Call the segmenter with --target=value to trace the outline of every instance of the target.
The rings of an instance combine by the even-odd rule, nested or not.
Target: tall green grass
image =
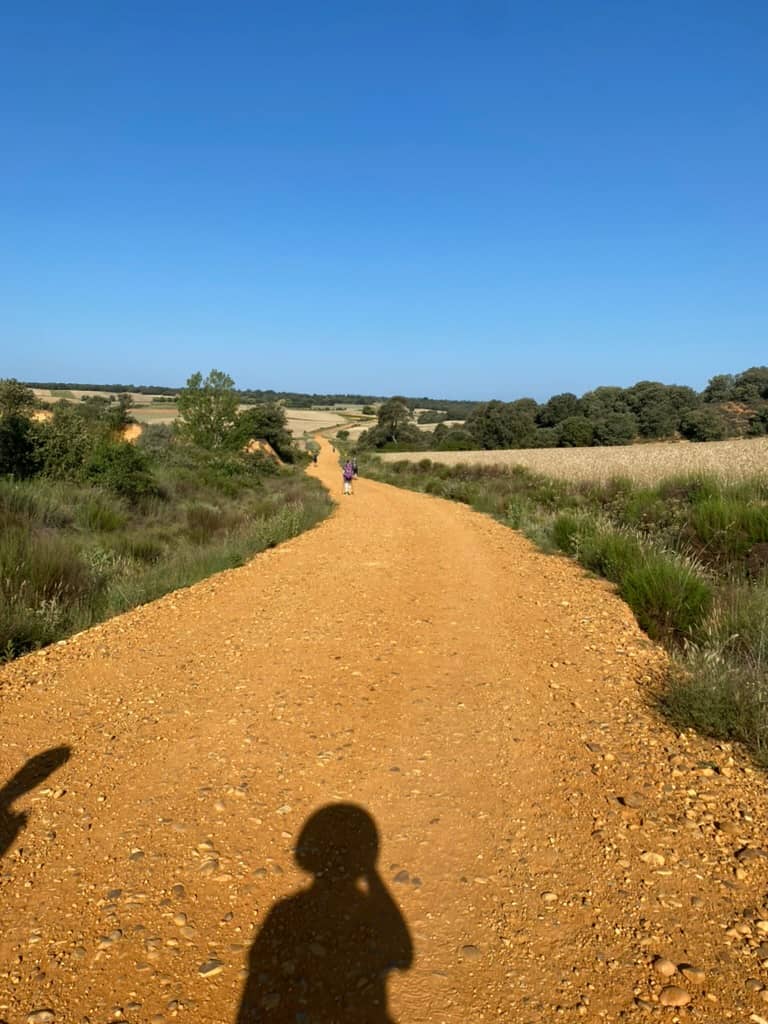
[[[364,455],[360,471],[379,480],[466,503],[525,533],[546,551],[560,551],[579,561],[586,569],[613,582],[645,631],[672,651],[672,670],[660,699],[660,707],[677,725],[694,727],[709,735],[743,742],[768,767],[768,477],[730,483],[715,476],[674,477],[644,487],[622,477],[605,482],[569,482],[547,478],[518,467],[434,464],[428,459],[387,463]]]
[[[137,503],[94,485],[39,478],[18,482],[0,478],[0,661],[67,636],[115,614],[197,581],[217,571],[244,564],[251,556],[299,533],[325,518],[331,507],[330,498],[318,482],[294,468],[263,472],[245,459],[216,460],[198,452],[182,451],[161,466],[161,491]]]

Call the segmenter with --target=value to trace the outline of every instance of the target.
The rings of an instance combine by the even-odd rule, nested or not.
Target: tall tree
[[[220,370],[212,369],[206,379],[198,372],[189,377],[186,386],[180,393],[178,402],[179,416],[177,428],[180,436],[203,448],[217,450],[227,446],[230,434],[237,421],[238,398],[235,392],[233,379]]]
[[[395,396],[382,403],[378,411],[378,425],[387,440],[396,443],[402,427],[410,422],[412,414],[406,399],[401,396]]]

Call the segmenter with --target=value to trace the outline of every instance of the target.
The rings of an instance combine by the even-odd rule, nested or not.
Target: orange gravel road
[[[459,505],[361,480],[345,498],[335,457],[326,444],[316,471],[338,497],[338,511],[321,526],[255,560],[5,667],[0,674],[0,853],[0,1021],[10,1024],[149,1022],[323,1024],[640,1019],[760,1020],[768,951],[762,940],[768,857],[760,846],[767,813],[762,777],[731,749],[673,733],[645,706],[649,681],[665,662],[612,591],[563,559],[539,555],[522,536]],[[660,1009],[659,1000],[691,1001],[685,1009]]]

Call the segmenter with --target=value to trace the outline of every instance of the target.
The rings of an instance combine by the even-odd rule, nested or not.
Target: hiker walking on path
[[[346,495],[352,495],[352,481],[355,475],[353,465],[348,459],[344,464],[342,473],[343,477],[343,493]]]

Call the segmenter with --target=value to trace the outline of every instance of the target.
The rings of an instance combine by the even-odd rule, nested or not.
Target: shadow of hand
[[[18,835],[26,825],[28,820],[27,814],[23,812],[13,812],[0,808],[0,858],[4,854],[13,843]]]

